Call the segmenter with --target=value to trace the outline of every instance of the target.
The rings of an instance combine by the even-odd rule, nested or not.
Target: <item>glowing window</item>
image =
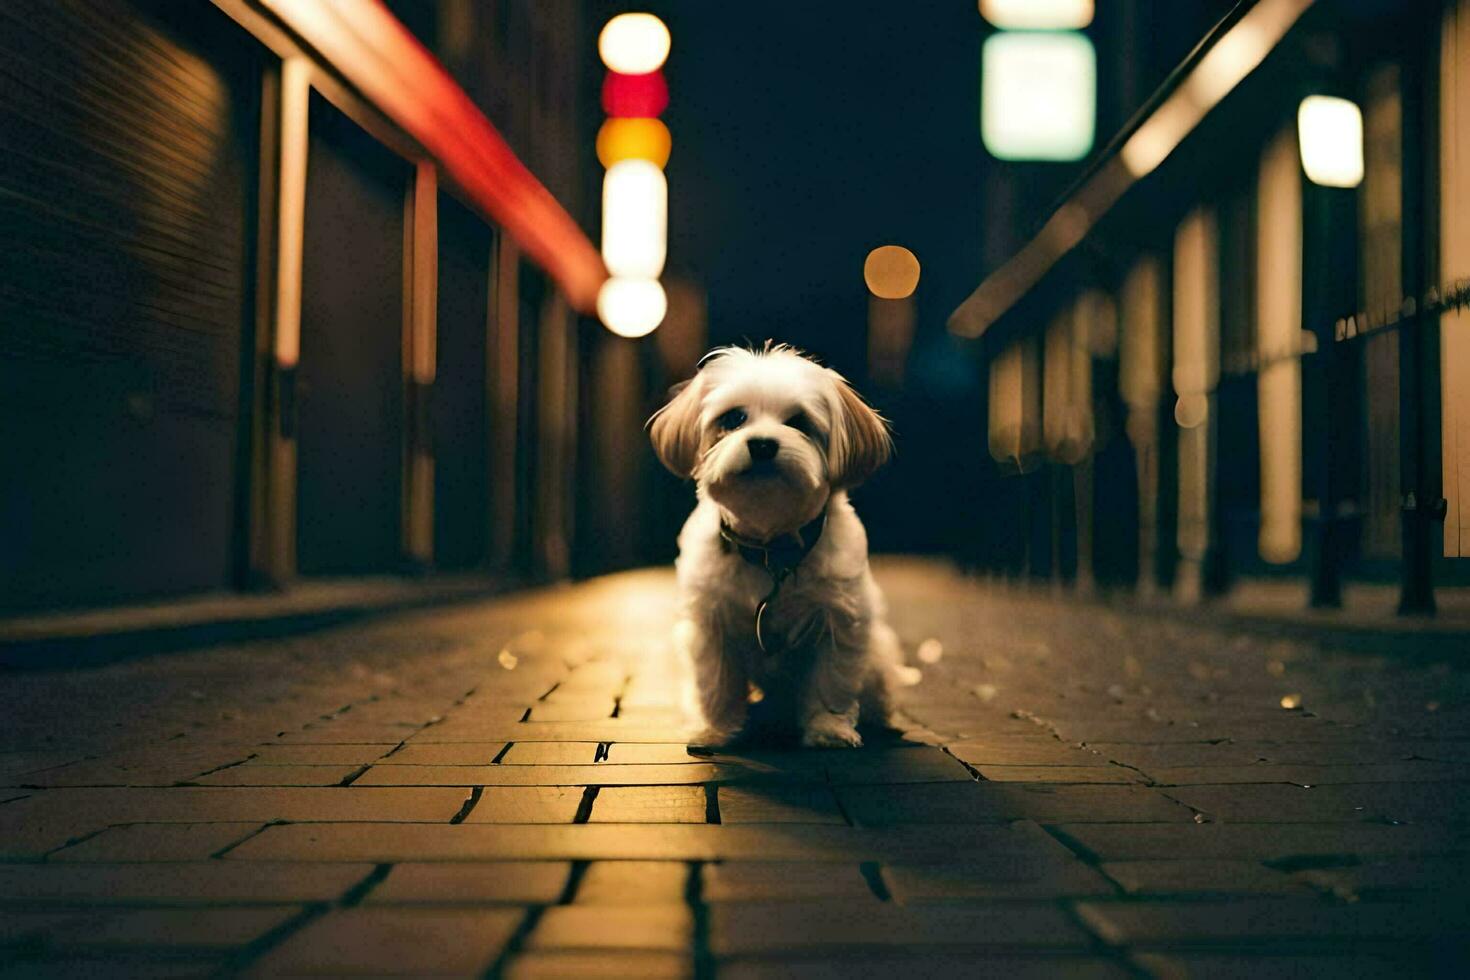
[[[982,45],[981,132],[986,149],[997,158],[1008,160],[1074,161],[1083,158],[1092,148],[1095,133],[1096,57],[1091,41],[1077,33],[1005,32],[991,36]]]
[[[1356,104],[1346,99],[1315,95],[1303,99],[1298,111],[1298,138],[1302,165],[1309,179],[1321,186],[1355,188],[1364,178],[1362,113]]]
[[[1078,29],[1086,26],[1092,21],[1094,13],[1094,0],[979,0],[979,12],[990,24],[1003,29],[1037,29],[1041,30]]]

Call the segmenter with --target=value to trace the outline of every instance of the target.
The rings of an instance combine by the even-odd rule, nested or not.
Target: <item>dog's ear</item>
[[[675,386],[670,391],[671,399],[650,418],[648,426],[654,450],[665,467],[680,477],[689,478],[698,460],[700,440],[699,417],[702,398],[699,377]]]
[[[849,489],[864,482],[889,459],[892,451],[892,442],[887,422],[862,399],[841,376],[831,371],[836,402],[829,452],[830,482],[835,489]]]

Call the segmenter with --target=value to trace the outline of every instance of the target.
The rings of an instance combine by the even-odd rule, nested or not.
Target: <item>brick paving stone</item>
[[[849,816],[861,826],[877,827],[907,824],[986,822],[1025,819],[1047,822],[1088,821],[1192,821],[1191,811],[1149,788],[1129,786],[1066,785],[968,782],[956,784],[913,786],[898,794],[886,787],[845,787],[838,790],[839,799]]]
[[[452,719],[414,734],[410,739],[411,744],[495,741],[576,741],[666,743],[680,735],[679,729],[664,725],[631,724],[623,719],[609,718],[590,722],[558,722],[540,721],[479,723]]]
[[[735,779],[772,778],[774,774],[754,774],[735,766],[699,765],[603,765],[513,766],[430,766],[384,765],[373,766],[354,782],[354,786],[473,786],[659,785],[681,783],[698,783]]]
[[[745,859],[846,862],[877,860],[932,862],[947,860],[959,849],[1010,848],[1017,853],[1047,856],[1065,849],[1049,839],[1039,840],[1025,826],[993,825],[893,828],[878,832],[845,827],[786,824],[733,826],[670,824],[596,824],[565,826],[476,825],[470,819],[463,824],[296,824],[270,827],[225,854],[226,861],[376,862],[466,860],[564,859],[575,860],[708,860]]]
[[[1241,766],[1188,767],[1184,768],[1158,767],[1144,769],[1152,781],[1160,785],[1185,785],[1253,783],[1290,783],[1298,785],[1324,785],[1348,783],[1385,783],[1470,782],[1470,766],[1421,760],[1382,764],[1317,765],[1283,764],[1256,764]]]
[[[335,900],[372,871],[372,865],[354,864],[234,863],[225,861],[182,863],[0,865],[0,903],[41,904],[162,905],[185,903],[210,904],[272,904]]]
[[[193,746],[171,750],[155,746],[147,749],[109,754],[101,758],[81,760],[70,764],[14,776],[9,781],[12,785],[49,788],[103,786],[171,786],[210,769],[241,761],[247,757],[249,749],[233,746]]]
[[[1107,862],[1100,868],[1126,892],[1132,895],[1289,894],[1306,894],[1309,890],[1304,882],[1257,861],[1206,859],[1158,860]]]
[[[579,788],[544,786],[486,787],[463,822],[474,824],[506,823],[510,824],[533,823],[548,823],[553,824],[572,823],[583,801],[583,790]]]
[[[309,726],[297,731],[285,731],[278,736],[278,741],[285,744],[303,744],[326,743],[334,744],[357,743],[387,743],[396,744],[423,731],[424,725],[339,725]]]
[[[1006,904],[962,907],[943,905],[904,907],[886,903],[858,904],[844,901],[816,900],[801,902],[741,902],[713,905],[709,913],[710,946],[717,956],[748,955],[831,948],[938,946],[979,946],[1081,948],[1090,939],[1061,909],[1048,905]]]
[[[49,854],[46,860],[65,862],[135,862],[200,861],[209,858],[260,829],[261,822],[221,822],[193,824],[136,824],[110,828],[97,835]]]
[[[249,763],[255,765],[325,765],[358,766],[374,762],[397,747],[397,743],[351,743],[343,744],[318,743],[314,744],[278,744],[252,747],[250,751],[254,756]]]
[[[1216,823],[1175,825],[1104,823],[1058,825],[1057,830],[1104,861],[1156,859],[1161,853],[1176,859],[1191,858],[1269,860],[1277,861],[1313,856],[1436,855],[1470,852],[1470,836],[1458,828],[1431,825],[1331,824],[1292,823],[1267,825]]]
[[[1109,760],[1095,751],[1060,741],[1050,736],[1033,736],[967,740],[946,744],[947,751],[971,766],[1109,766]]]
[[[1159,744],[1103,742],[1088,741],[1086,745],[1103,759],[1137,767],[1146,770],[1157,767],[1209,767],[1251,765],[1263,759],[1261,743],[1240,744],[1228,741],[1220,742],[1175,742]]]
[[[8,908],[0,918],[0,951],[23,943],[32,945],[49,931],[69,923],[86,921],[95,916],[94,912],[78,910],[48,911],[36,911]]]
[[[691,756],[668,659],[669,574],[643,573],[266,641],[70,672],[16,675],[0,740],[0,779],[21,783],[0,792],[0,938],[0,973],[148,976],[239,967],[219,957],[250,925],[215,946],[172,945],[166,925],[201,911],[200,931],[247,905],[262,922],[285,907],[315,918],[246,967],[260,972],[453,971],[543,976],[573,973],[763,975],[1116,975],[1121,971],[1214,975],[1371,972],[1383,955],[1412,972],[1435,972],[1435,956],[1462,944],[1470,864],[1470,822],[1462,816],[1470,765],[1470,670],[1343,652],[1330,634],[1286,640],[981,586],[925,563],[878,564],[896,629],[907,638],[936,637],[946,653],[905,696],[906,734],[873,734],[861,751],[806,751],[778,745]],[[535,946],[560,928],[576,943],[644,942],[662,908],[684,917],[677,951]],[[615,814],[625,802],[674,795],[696,823],[651,824]],[[45,930],[89,938],[87,922],[132,923],[133,938],[100,948],[46,945]],[[1114,932],[1137,941],[1107,952],[1077,923],[1076,902]],[[708,904],[696,919],[718,958],[692,957],[689,895]],[[349,786],[175,785],[181,783],[338,781],[369,765]],[[454,959],[488,934],[460,915],[498,915],[477,955]],[[1279,708],[1288,691],[1301,692],[1308,711]],[[721,824],[704,823],[711,784]],[[520,658],[514,671],[498,665],[502,647]],[[305,966],[276,969],[288,951]],[[85,705],[60,720],[54,705]]]
[[[828,779],[835,785],[971,782],[974,778],[962,763],[937,748],[915,747],[878,752],[826,753]]]
[[[0,822],[15,821],[44,826],[55,820],[102,827],[110,824],[144,822],[205,822],[349,820],[394,821],[447,821],[462,808],[466,793],[458,788],[376,788],[354,786],[269,788],[237,787],[107,788],[45,790],[0,811]]]
[[[1292,877],[1317,890],[1349,900],[1359,897],[1391,898],[1419,892],[1431,893],[1445,900],[1464,902],[1470,895],[1470,856],[1456,855],[1425,861],[1408,858],[1382,859],[1367,859],[1342,866],[1306,869],[1293,872]]]
[[[507,765],[590,765],[596,761],[599,743],[591,742],[522,742],[512,745],[500,761]]]
[[[718,806],[721,822],[727,824],[794,823],[815,824],[847,824],[833,791],[825,786],[785,785],[774,784],[763,786],[722,785],[718,789]]]
[[[751,901],[813,899],[844,899],[865,902],[878,900],[857,864],[810,864],[761,861],[726,861],[702,866],[701,898],[706,902]]]
[[[592,808],[590,821],[596,823],[706,823],[706,791],[703,785],[688,786],[656,786],[606,787],[600,790]]]
[[[581,950],[535,950],[518,955],[507,964],[504,973],[507,980],[566,980],[571,977],[587,980],[624,980],[637,977],[641,980],[687,980],[695,975],[692,957],[679,953],[645,951]]]
[[[690,753],[685,742],[658,743],[617,742],[608,746],[606,764],[690,764],[706,762],[704,758]]]
[[[1189,902],[1139,901],[1128,903],[1083,902],[1077,906],[1080,917],[1107,942],[1117,944],[1203,944],[1246,941],[1259,944],[1270,941],[1395,940],[1450,940],[1462,937],[1470,924],[1470,909],[1438,902],[1409,903],[1365,902],[1354,904],[1329,904],[1316,897],[1291,898],[1274,897]]]
[[[983,780],[999,782],[1033,782],[1059,784],[1120,784],[1141,783],[1146,780],[1140,773],[1120,766],[1105,765],[1073,766],[1049,765],[1045,766],[997,765],[980,765],[976,767]]]
[[[70,764],[81,760],[85,754],[80,752],[16,751],[0,751],[0,780],[8,781],[14,777]]]
[[[566,886],[570,870],[569,862],[506,861],[453,864],[424,864],[406,863],[394,865],[385,879],[365,895],[364,905],[435,904],[464,906],[482,904],[550,904],[558,900]]]
[[[933,978],[946,977],[1003,977],[1009,980],[1122,980],[1134,975],[1117,964],[1103,958],[1083,956],[1031,956],[996,954],[982,950],[942,953],[911,952],[906,954],[865,952],[860,958],[849,955],[793,956],[765,959],[734,959],[722,963],[717,974],[723,980],[783,980],[790,977],[800,977],[808,980],[888,980],[897,977]]]
[[[1356,980],[1400,980],[1411,973],[1411,964],[1401,958],[1352,952],[1325,950],[1309,954],[1295,953],[1218,953],[1181,951],[1135,954],[1132,958],[1145,973],[1161,980],[1233,980],[1247,976],[1255,980],[1340,980],[1347,977]],[[1438,972],[1423,967],[1419,968],[1429,976]]]
[[[389,756],[372,760],[377,766],[392,765],[435,766],[439,765],[462,766],[483,766],[491,764],[507,746],[504,741],[483,742],[429,743],[419,742],[409,742]]]
[[[610,718],[615,707],[613,698],[594,698],[571,701],[549,702],[540,702],[533,706],[526,720],[542,722],[585,722]]]
[[[227,907],[180,909],[138,909],[100,913],[67,922],[45,930],[40,939],[47,947],[64,950],[95,948],[140,948],[181,952],[226,950],[245,946],[301,914],[302,908],[295,906],[272,907]]]
[[[361,766],[321,765],[252,765],[247,763],[193,778],[189,783],[207,786],[340,786],[347,778],[360,770]]]
[[[573,900],[579,904],[618,905],[651,904],[683,904],[689,886],[690,865],[675,861],[652,862],[646,861],[594,861],[588,866],[577,887]]]
[[[684,905],[662,904],[639,907],[596,905],[555,906],[545,910],[527,939],[527,947],[533,949],[600,949],[686,951],[692,948],[694,927],[692,911]]]
[[[482,973],[494,962],[514,932],[525,913],[510,909],[411,909],[376,907],[360,907],[333,911],[311,923],[271,951],[250,971],[252,976],[266,977],[300,975],[394,975],[421,976],[451,974],[468,975]]]
[[[125,950],[46,954],[10,963],[0,960],[0,980],[35,980],[38,976],[50,980],[95,980],[101,976],[109,980],[181,980],[211,978],[221,975],[227,963],[226,959],[192,956],[177,958],[165,952],[161,955],[146,951],[130,956]]]
[[[1101,896],[1116,894],[1115,886],[1096,870],[1080,861],[1056,861],[1014,860],[1008,855],[999,855],[986,860],[974,860],[966,856],[944,864],[903,865],[897,864],[884,865],[880,871],[894,901],[905,904],[986,900],[1043,899]]]
[[[1398,784],[1370,783],[1315,785],[1309,788],[1292,785],[1250,785],[1178,787],[1165,790],[1168,795],[1190,806],[1222,819],[1265,823],[1286,822],[1372,821],[1385,822],[1431,822],[1449,819],[1468,796],[1466,784]]]
[[[107,828],[109,818],[104,814],[75,814],[64,812],[47,812],[32,808],[12,804],[0,810],[0,861],[37,860],[49,853]]]

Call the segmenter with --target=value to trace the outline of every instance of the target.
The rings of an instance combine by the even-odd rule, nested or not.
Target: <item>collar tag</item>
[[[773,589],[757,604],[754,627],[757,643],[762,652],[768,656],[774,655],[763,635],[765,613],[786,580],[796,574],[798,566],[816,545],[825,527],[827,512],[825,506],[818,516],[795,532],[762,543],[737,534],[722,521],[720,527],[722,542],[727,549],[733,548],[744,560],[765,570],[772,580]]]

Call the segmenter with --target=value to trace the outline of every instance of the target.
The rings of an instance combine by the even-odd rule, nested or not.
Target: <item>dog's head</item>
[[[849,489],[862,482],[886,461],[892,449],[887,425],[835,371],[821,366],[789,346],[768,344],[764,349],[719,348],[705,357],[698,372],[650,421],[651,440],[662,463],[675,474],[695,479],[704,493],[726,510],[742,532],[767,538],[794,530],[817,515],[833,491]]]

